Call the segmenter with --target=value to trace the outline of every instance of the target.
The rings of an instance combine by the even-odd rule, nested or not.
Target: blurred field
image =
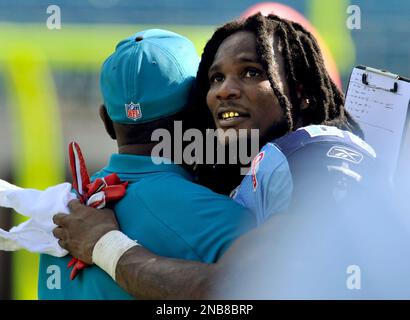
[[[138,31],[150,28],[161,28],[170,30],[181,34],[189,38],[195,45],[199,55],[205,43],[215,29],[209,26],[195,26],[165,25],[109,25],[95,24],[91,25],[73,24],[64,24],[60,30],[48,30],[45,24],[20,24],[0,23],[0,37],[2,44],[2,49],[0,53],[0,60],[5,62],[10,52],[21,51],[25,54],[30,55],[30,48],[41,50],[47,60],[54,67],[61,68],[65,67],[86,68],[91,68],[98,69],[103,61],[114,49],[116,44],[122,39]]]

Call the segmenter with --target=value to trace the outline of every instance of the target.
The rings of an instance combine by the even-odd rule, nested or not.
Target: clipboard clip
[[[393,86],[392,88],[385,88],[374,85],[369,84],[368,77],[368,75],[365,71],[362,75],[362,82],[363,84],[375,89],[379,89],[387,91],[394,93],[396,93],[398,89],[398,82],[394,81]],[[374,73],[393,79],[393,80],[398,80],[399,76],[384,70],[380,70],[368,67],[364,70]]]

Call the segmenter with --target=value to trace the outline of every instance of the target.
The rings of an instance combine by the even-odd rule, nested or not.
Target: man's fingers
[[[54,228],[53,231],[52,230],[54,236],[59,239],[62,239],[64,234],[63,231],[64,230],[60,227],[56,227],[58,228]]]
[[[84,206],[79,200],[72,200],[68,203],[68,207],[70,210],[70,212],[72,212],[80,209],[82,209],[80,208]]]
[[[55,215],[54,215],[52,219],[53,219],[54,224],[58,225],[59,226],[64,226],[65,224],[65,223],[67,216],[68,215],[60,213]]]

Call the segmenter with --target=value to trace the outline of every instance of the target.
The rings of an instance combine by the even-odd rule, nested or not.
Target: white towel
[[[69,210],[67,206],[70,201],[77,198],[71,191],[73,187],[68,183],[63,183],[49,188],[43,191],[32,189],[23,189],[0,179],[0,206],[14,209],[17,212],[25,216],[30,217],[30,219],[13,228],[8,232],[0,228],[0,250],[11,251],[22,249],[37,253],[45,253],[57,257],[62,257],[68,254],[66,250],[60,247],[58,243],[58,239],[54,237],[52,230],[57,226],[53,223],[52,218],[55,214],[60,213],[68,214]]]

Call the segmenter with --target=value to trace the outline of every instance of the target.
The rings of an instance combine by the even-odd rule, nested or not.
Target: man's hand
[[[83,205],[77,200],[71,200],[68,205],[71,214],[58,214],[53,217],[53,221],[57,226],[53,231],[54,236],[59,239],[59,245],[63,248],[69,251],[71,255],[83,261],[88,264],[92,264],[92,253],[95,245],[100,238],[109,231],[116,230],[120,230],[113,210],[107,209],[96,209]]]

